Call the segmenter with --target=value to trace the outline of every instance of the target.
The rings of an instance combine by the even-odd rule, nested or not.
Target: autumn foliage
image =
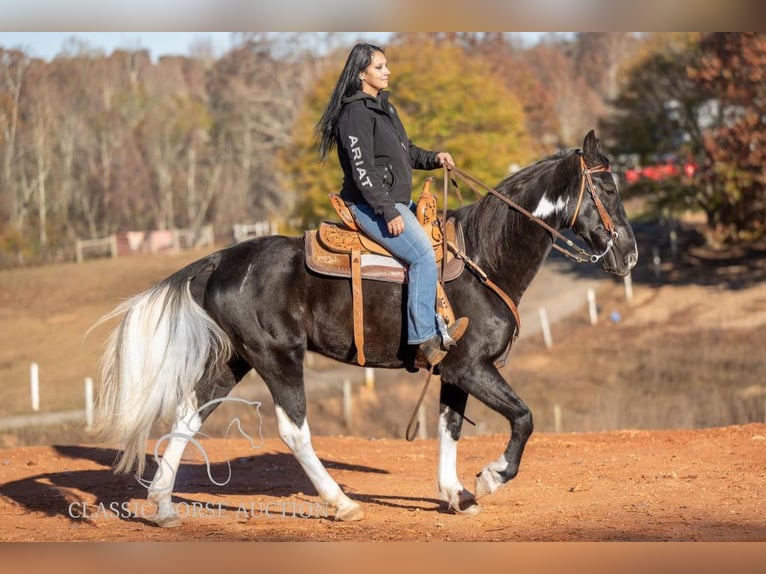
[[[698,62],[690,67],[689,74],[701,91],[718,104],[715,122],[704,134],[703,145],[708,162],[704,177],[704,185],[710,187],[709,200],[706,209],[711,224],[724,238],[738,240],[764,235],[766,225],[766,88],[766,34],[749,33],[716,33],[706,36],[700,44],[700,56]]]
[[[430,38],[417,38],[412,41],[401,41],[385,48],[391,75],[391,100],[397,108],[410,138],[415,144],[427,149],[451,152],[458,166],[488,182],[497,183],[508,174],[512,164],[522,165],[534,159],[524,124],[524,113],[519,99],[502,81],[498,81],[487,64],[479,57],[468,53],[455,44],[441,43]],[[327,194],[339,190],[342,180],[342,173],[334,154],[324,163],[320,162],[314,135],[314,128],[325,107],[342,68],[347,52],[345,48],[332,57],[325,70],[307,95],[306,104],[296,124],[293,134],[294,145],[282,152],[285,172],[293,181],[298,199],[298,210],[305,222],[314,223],[331,214]],[[414,188],[418,189],[427,177],[442,174],[435,172],[415,172]]]
[[[119,50],[107,55],[73,42],[51,61],[32,58],[21,49],[0,46],[0,266],[73,258],[75,239],[101,237],[117,231],[186,228],[213,224],[219,240],[231,240],[231,225],[269,219],[294,233],[330,215],[327,194],[339,190],[342,176],[333,154],[322,164],[315,147],[314,128],[355,38],[304,34],[237,33],[230,51],[216,59],[202,52],[188,57],[165,57],[153,62],[148,52]],[[629,166],[622,159],[636,156],[649,165],[670,154],[700,167],[693,179],[653,182],[645,197],[665,217],[691,208],[706,213],[711,239],[742,242],[759,239],[766,229],[766,196],[764,174],[766,39],[761,33],[583,33],[547,36],[534,46],[523,46],[513,33],[396,33],[385,47],[392,74],[390,92],[413,142],[426,149],[450,151],[460,167],[492,185],[514,169],[565,147],[578,146],[588,129],[598,129],[618,175]],[[416,172],[415,191],[427,176],[440,173]]]

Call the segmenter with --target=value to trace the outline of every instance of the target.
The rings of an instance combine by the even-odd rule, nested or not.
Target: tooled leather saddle
[[[395,257],[384,247],[362,232],[348,208],[338,194],[329,194],[331,202],[342,222],[322,222],[318,229],[306,231],[304,237],[307,268],[318,274],[351,279],[354,335],[358,365],[364,365],[363,295],[362,284],[363,279],[403,284],[407,279],[407,265]],[[416,212],[418,220],[431,240],[443,282],[451,281],[461,274],[464,268],[464,261],[453,256],[453,252],[444,249],[445,239],[463,251],[464,241],[461,227],[450,218],[445,224],[438,218],[436,197],[428,190],[432,179],[428,179],[417,203]],[[448,327],[456,319],[440,282],[437,287],[436,310]]]

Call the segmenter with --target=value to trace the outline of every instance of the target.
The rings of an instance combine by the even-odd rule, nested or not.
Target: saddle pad
[[[335,253],[324,248],[318,239],[316,230],[307,230],[304,235],[306,258],[306,265],[310,270],[322,275],[350,278],[351,274],[350,256],[346,253]],[[366,279],[396,283],[404,283],[407,279],[406,266],[396,258],[370,253],[361,255],[361,264],[362,278]],[[464,266],[463,261],[456,258],[448,251],[444,274],[444,282],[455,279],[462,273]],[[461,226],[457,225],[455,235],[458,248],[464,250],[464,239]]]

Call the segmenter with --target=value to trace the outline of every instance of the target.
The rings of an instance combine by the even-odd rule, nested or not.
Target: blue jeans
[[[397,236],[392,236],[388,231],[387,224],[383,217],[376,214],[368,204],[354,204],[349,206],[361,228],[370,236],[384,246],[394,255],[408,265],[407,314],[408,344],[414,345],[422,343],[437,334],[437,328],[435,308],[438,273],[432,244],[414,213],[415,205],[411,200],[409,206],[399,203],[394,204],[404,219],[404,232]]]

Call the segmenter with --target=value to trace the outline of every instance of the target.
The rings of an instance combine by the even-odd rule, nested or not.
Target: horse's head
[[[608,158],[603,153],[600,142],[592,129],[585,137],[582,149],[579,154],[580,168],[580,181],[577,191],[577,199],[570,222],[571,227],[589,246],[596,254],[603,254],[602,266],[605,271],[622,276],[627,275],[636,264],[638,255],[635,237],[619,195],[616,182],[611,172]]]

